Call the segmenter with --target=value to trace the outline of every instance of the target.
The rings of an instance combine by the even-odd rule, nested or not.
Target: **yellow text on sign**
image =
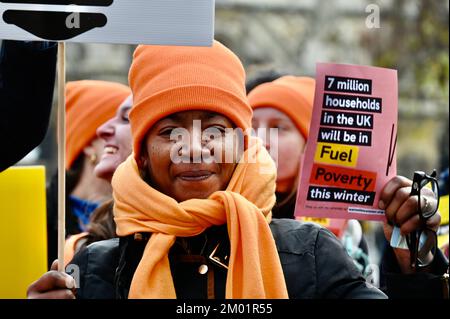
[[[449,242],[449,233],[448,229],[449,221],[449,195],[445,195],[440,197],[439,206],[439,212],[441,216],[441,227],[438,232],[438,246],[441,247],[445,244]]]
[[[359,148],[355,146],[344,145],[331,143],[323,143],[319,142],[317,145],[314,161],[317,163],[321,163],[339,165],[350,167],[356,167],[357,163]]]
[[[25,298],[28,286],[42,275],[47,269],[46,207],[45,186],[45,167],[12,167],[0,173],[0,299]]]
[[[330,220],[327,218],[309,217],[302,217],[301,220],[303,220],[305,222],[313,222],[321,225],[325,227],[331,226],[330,225]]]

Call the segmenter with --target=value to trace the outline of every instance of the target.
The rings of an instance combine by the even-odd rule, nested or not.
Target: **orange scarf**
[[[83,232],[78,234],[73,235],[66,239],[64,246],[64,266],[66,267],[72,260],[74,256],[77,252],[78,251],[77,246],[78,243],[80,239],[87,237],[90,234],[87,232]]]
[[[252,163],[239,162],[226,190],[213,193],[208,199],[192,199],[180,203],[151,187],[140,177],[138,167],[133,157],[129,157],[116,171],[112,181],[115,205],[114,210],[118,236],[125,236],[140,232],[151,232],[152,235],[147,244],[140,262],[136,270],[130,287],[129,298],[177,298],[170,268],[168,254],[177,237],[190,237],[200,234],[212,225],[221,225],[226,223],[230,240],[230,256],[226,287],[226,298],[271,298],[289,298],[280,261],[272,234],[268,224],[271,219],[271,210],[275,202],[276,168],[267,151],[258,140],[244,154],[244,159],[253,158],[257,160]]]

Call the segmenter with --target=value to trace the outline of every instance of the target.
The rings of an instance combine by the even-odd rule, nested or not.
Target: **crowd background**
[[[334,62],[377,66],[397,69],[399,82],[399,118],[397,156],[399,174],[411,178],[415,169],[419,168],[429,173],[434,167],[441,171],[448,167],[449,99],[449,2],[440,0],[385,0],[381,1],[361,0],[216,0],[215,37],[236,53],[243,62],[249,79],[264,71],[273,69],[282,72],[315,77],[315,62]],[[69,43],[67,47],[67,81],[90,79],[116,81],[126,84],[134,46],[106,44],[83,44]],[[50,129],[43,143],[23,160],[18,165],[46,165],[47,179],[57,168],[56,121],[56,107],[54,107]],[[381,224],[365,222],[363,226],[370,247],[371,261],[378,265],[379,256],[376,243]],[[375,8],[379,8],[379,27],[371,28],[366,19],[375,11],[366,12],[366,8]]]

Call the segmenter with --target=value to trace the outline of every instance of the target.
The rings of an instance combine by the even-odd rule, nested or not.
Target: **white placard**
[[[0,0],[0,39],[29,40],[45,40],[73,42],[117,43],[130,44],[177,45],[198,46],[211,46],[214,35],[214,0],[77,0]],[[87,7],[86,3],[96,3]],[[55,5],[45,3],[60,3]]]

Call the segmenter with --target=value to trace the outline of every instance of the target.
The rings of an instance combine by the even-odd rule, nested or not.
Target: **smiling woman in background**
[[[119,107],[114,117],[109,120],[97,129],[97,136],[103,140],[105,145],[104,150],[97,165],[95,166],[94,171],[96,176],[110,183],[114,173],[117,168],[132,152],[132,143],[131,130],[129,120],[129,115],[132,105],[132,96],[129,96]],[[89,219],[89,223],[85,232],[72,236],[66,240],[64,255],[64,260],[66,265],[70,262],[75,253],[94,242],[117,237],[116,232],[116,226],[113,216],[113,201],[109,200],[93,211]]]
[[[77,234],[86,230],[91,213],[102,203],[111,198],[111,187],[109,182],[96,176],[94,170],[104,151],[104,141],[96,136],[96,131],[99,126],[113,117],[118,108],[131,93],[127,86],[117,83],[101,81],[86,80],[66,83],[66,108],[67,116],[66,149],[66,236]],[[47,191],[48,262],[49,266],[57,256],[57,174],[55,174]]]

